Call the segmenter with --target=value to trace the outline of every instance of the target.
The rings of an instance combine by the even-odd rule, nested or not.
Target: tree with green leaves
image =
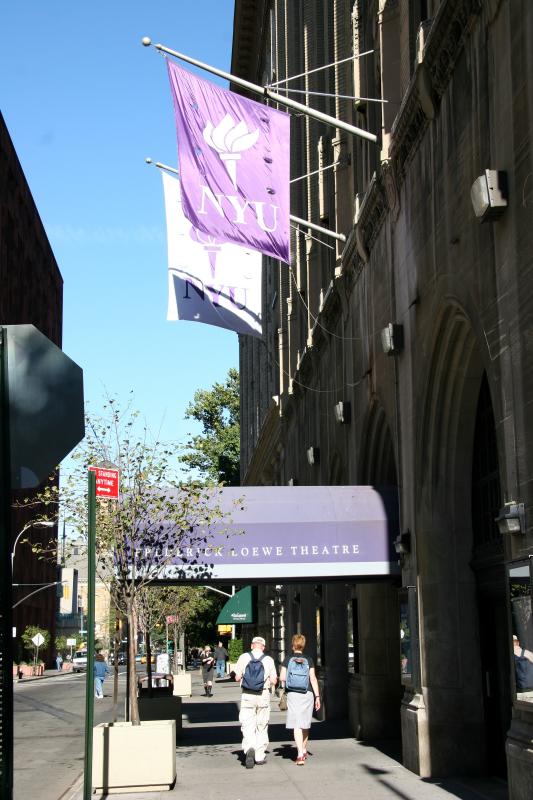
[[[239,375],[238,370],[231,368],[224,383],[215,383],[211,389],[199,389],[195,393],[193,402],[189,404],[185,415],[186,419],[194,419],[202,425],[202,433],[192,437],[187,444],[186,451],[179,460],[192,471],[198,473],[208,482],[233,486],[238,486],[240,482],[240,420]]]
[[[23,643],[26,650],[32,655],[35,663],[37,659],[39,650],[46,649],[50,642],[50,632],[37,626],[29,625],[25,629],[21,637]],[[32,640],[39,634],[42,636],[44,641],[40,645],[36,645]]]
[[[116,466],[120,472],[120,494],[118,499],[98,502],[96,512],[96,568],[98,580],[108,585],[111,599],[117,610],[128,622],[128,657],[130,718],[133,725],[140,724],[136,689],[135,640],[132,635],[146,589],[156,580],[160,579],[171,564],[176,579],[186,574],[209,578],[209,567],[193,556],[188,559],[183,553],[194,553],[211,542],[210,527],[223,518],[218,503],[217,489],[179,481],[177,474],[177,460],[174,448],[151,438],[146,426],[139,425],[139,415],[127,405],[123,409],[114,398],[107,398],[101,414],[88,414],[86,421],[86,437],[72,456],[74,466],[68,478],[61,482],[59,491],[52,483],[36,498],[28,499],[28,503],[44,503],[49,513],[44,517],[56,520],[60,509],[69,527],[76,529],[81,537],[87,537],[87,475],[89,465]]]

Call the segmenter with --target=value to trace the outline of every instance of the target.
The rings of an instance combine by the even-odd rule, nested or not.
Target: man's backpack
[[[517,691],[525,691],[533,689],[533,663],[525,655],[523,647],[520,656],[514,656],[515,667],[516,687]]]
[[[287,669],[286,684],[286,689],[295,692],[306,693],[309,688],[309,664],[306,658],[302,656],[293,656],[289,661]]]
[[[247,665],[244,672],[241,684],[241,689],[247,692],[252,693],[261,694],[264,687],[265,678],[264,667],[262,662],[266,654],[262,654],[258,659],[251,655],[250,660]]]

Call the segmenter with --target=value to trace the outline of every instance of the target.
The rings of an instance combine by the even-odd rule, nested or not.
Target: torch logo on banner
[[[237,162],[241,157],[241,152],[254,146],[259,136],[259,129],[249,132],[246,125],[242,120],[236,124],[230,115],[228,113],[215,128],[209,120],[203,132],[204,138],[208,145],[217,152],[226,169],[235,189],[237,189]]]

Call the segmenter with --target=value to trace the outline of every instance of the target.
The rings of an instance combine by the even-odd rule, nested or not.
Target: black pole
[[[0,326],[0,797],[4,800],[11,800],[13,791],[13,690],[12,667],[13,658],[12,633],[12,578],[11,555],[11,489],[10,466],[10,447],[7,358],[7,331]]]
[[[95,655],[95,587],[96,571],[95,567],[96,533],[96,475],[94,471],[88,471],[88,599],[87,622],[87,656],[85,734],[84,785],[83,800],[91,800],[92,790],[92,764],[93,742],[94,699],[94,676],[93,672]]]

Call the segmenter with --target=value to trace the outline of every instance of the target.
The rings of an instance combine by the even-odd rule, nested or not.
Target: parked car
[[[75,652],[72,660],[73,668],[72,666],[73,672],[81,672],[86,671],[87,667],[87,650],[80,650]]]
[[[122,652],[119,652],[117,658],[117,664],[122,665],[126,663],[126,654]],[[115,653],[111,652],[109,658],[109,662],[110,664],[114,664],[114,654]]]

